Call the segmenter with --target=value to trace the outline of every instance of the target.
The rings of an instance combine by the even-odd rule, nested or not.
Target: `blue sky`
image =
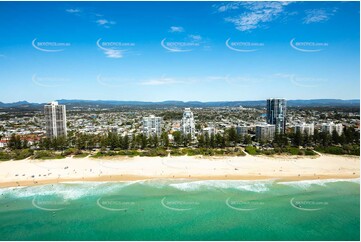
[[[22,100],[33,102],[44,102],[63,99],[165,101],[163,100],[202,101],[260,100],[271,97],[283,97],[289,99],[314,99],[325,98],[358,99],[360,95],[359,2],[30,2],[0,2],[0,102],[12,102]]]

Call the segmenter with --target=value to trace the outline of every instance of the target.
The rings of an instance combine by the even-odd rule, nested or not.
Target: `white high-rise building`
[[[183,135],[187,135],[190,134],[192,139],[195,137],[195,124],[194,117],[193,113],[190,108],[185,108],[181,122],[181,131]]]
[[[44,110],[46,126],[46,134],[48,138],[54,138],[62,136],[67,136],[66,119],[66,106],[64,105],[59,105],[58,102],[54,101],[46,105],[44,105]]]
[[[301,124],[295,125],[294,130],[295,134],[298,131],[300,131],[301,134],[308,133],[306,134],[310,136],[313,135],[314,135],[314,125],[313,123],[309,124],[303,123]]]
[[[256,139],[260,141],[262,140],[263,141],[273,140],[275,133],[276,129],[276,125],[266,124],[262,124],[260,125],[256,125]]]
[[[155,135],[160,136],[161,134],[161,130],[162,118],[160,117],[156,117],[153,115],[148,116],[150,117],[143,117],[143,134],[144,134],[148,137],[152,135],[153,136]]]
[[[332,133],[335,129],[336,131],[338,134],[338,135],[342,135],[343,131],[343,125],[339,123],[340,124],[336,124],[332,122],[328,123],[323,123],[321,129],[322,132],[326,132],[327,133],[332,134]]]

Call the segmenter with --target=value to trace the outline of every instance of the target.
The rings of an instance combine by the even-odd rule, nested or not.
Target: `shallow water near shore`
[[[182,179],[178,180],[152,180],[132,182],[105,182],[63,183],[38,186],[0,189],[0,240],[359,240],[360,232],[360,188],[359,179],[298,181],[292,182],[279,182],[275,180],[242,181],[212,180],[200,181]]]

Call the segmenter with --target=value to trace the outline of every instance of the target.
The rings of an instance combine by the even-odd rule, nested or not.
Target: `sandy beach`
[[[74,181],[124,181],[150,179],[177,178],[185,178],[215,180],[219,179],[248,180],[270,179],[291,180],[328,179],[332,178],[336,179],[359,178],[360,157],[325,155],[314,157],[280,156],[273,157],[248,155],[243,157],[202,157],[196,156],[190,157],[186,156],[176,157],[130,157],[82,158],[69,158],[54,160],[35,160],[29,159],[13,161],[0,162],[0,187],[26,186]]]

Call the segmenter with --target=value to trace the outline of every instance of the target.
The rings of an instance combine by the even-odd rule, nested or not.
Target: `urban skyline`
[[[62,99],[163,101],[167,100],[198,101],[247,100],[263,100],[271,96],[282,96],[287,99],[313,99],[318,98],[359,99],[359,2],[278,2],[228,3],[216,2],[130,3],[47,3],[43,2],[29,3],[2,3],[0,13],[2,33],[3,37],[0,41],[0,64],[5,71],[0,73],[2,102],[15,102],[21,100],[32,102],[43,102]],[[246,16],[253,16],[256,8],[262,12],[260,18],[248,23],[244,21]],[[157,10],[149,11],[149,4],[157,4]],[[195,8],[199,11],[190,14],[190,10]],[[42,21],[41,16],[46,16],[47,22]],[[15,87],[17,91],[15,96],[12,91]],[[22,27],[25,22],[29,28]]]
[[[117,1],[0,1],[0,225],[1,239],[9,241],[287,241],[360,241],[360,1],[139,1]]]

